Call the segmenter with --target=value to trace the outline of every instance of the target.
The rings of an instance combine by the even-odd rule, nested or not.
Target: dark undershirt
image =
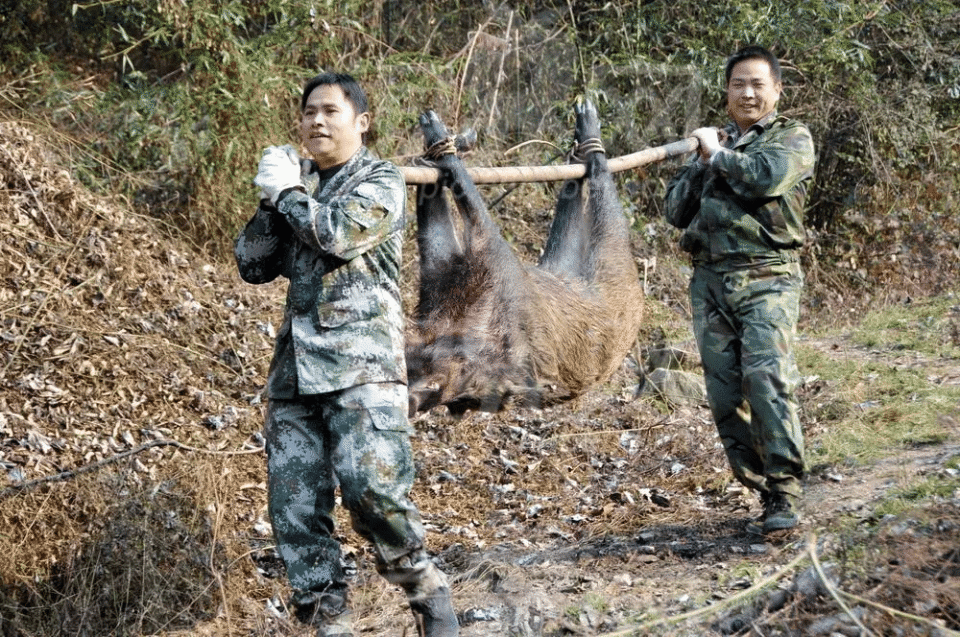
[[[336,174],[346,163],[342,163],[340,164],[329,168],[323,169],[317,169],[317,173],[321,181],[322,182],[326,182]]]

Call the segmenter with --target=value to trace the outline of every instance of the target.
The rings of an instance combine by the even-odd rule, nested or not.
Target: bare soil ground
[[[218,263],[161,231],[155,221],[132,214],[123,203],[98,199],[73,182],[55,150],[26,125],[0,121],[0,211],[0,313],[0,635],[308,635],[285,614],[287,590],[266,520],[260,393],[284,294],[282,285],[244,286],[229,263]],[[630,356],[612,381],[572,403],[455,418],[440,412],[417,417],[414,444],[420,474],[414,495],[429,530],[428,547],[450,577],[465,637],[653,634],[850,635],[945,635],[960,632],[960,487],[955,467],[960,451],[960,404],[942,415],[944,437],[935,444],[897,449],[879,462],[811,468],[801,528],[767,538],[748,533],[746,524],[760,513],[758,503],[732,483],[708,413],[703,406],[669,406],[649,397],[637,397],[638,365]],[[374,574],[371,556],[342,513],[339,520],[347,559],[355,567],[353,597],[359,635],[415,635],[402,595]],[[894,365],[927,365],[932,383],[960,383],[960,360],[926,358],[898,349],[861,350],[842,338],[803,342],[838,357],[869,357]],[[809,445],[831,424],[817,407],[837,399],[830,384],[811,380],[802,391]],[[906,511],[884,516],[879,504],[892,493],[905,492],[933,476],[943,481],[947,493],[920,498]],[[840,615],[844,604],[855,620]]]
[[[789,589],[809,565],[809,560],[774,577],[777,584],[740,599],[728,613],[696,611],[729,599],[777,572],[797,556],[811,551],[834,564],[837,584],[872,566],[868,583],[859,581],[853,593],[873,592],[877,601],[910,611],[901,591],[883,596],[884,580],[898,576],[891,557],[903,560],[902,570],[913,573],[930,570],[954,573],[943,582],[956,587],[960,492],[954,491],[952,500],[919,510],[916,519],[879,520],[873,507],[896,490],[904,490],[932,473],[942,473],[959,452],[957,429],[947,444],[903,450],[872,465],[846,469],[817,467],[807,482],[803,524],[796,530],[765,538],[749,532],[745,525],[760,513],[757,501],[729,481],[721,453],[716,447],[707,410],[697,407],[652,414],[650,404],[627,398],[634,374],[627,371],[604,392],[594,392],[577,406],[564,405],[533,414],[521,412],[455,424],[452,435],[468,456],[487,447],[487,467],[469,488],[470,470],[458,472],[446,483],[437,478],[443,467],[424,471],[427,488],[437,490],[451,502],[465,502],[459,485],[494,503],[485,505],[486,523],[478,512],[465,516],[458,506],[427,506],[442,517],[435,520],[439,556],[458,580],[457,602],[464,609],[465,635],[634,634],[666,632],[731,634],[737,626],[755,624],[755,634],[812,634],[810,625],[836,611],[823,590],[798,594],[771,613],[750,612],[743,622],[744,608],[768,597],[770,588]],[[865,540],[867,531],[877,524],[902,540],[892,556],[865,556],[847,562],[844,553]],[[481,536],[451,543],[448,537],[466,527]],[[684,629],[678,628],[675,619],[688,612],[693,616]],[[951,594],[954,618],[947,624],[956,629],[957,598]],[[481,437],[471,445],[469,431],[481,431]],[[430,422],[426,433],[448,424]],[[926,593],[912,603],[924,606]],[[877,631],[887,635],[882,620]]]

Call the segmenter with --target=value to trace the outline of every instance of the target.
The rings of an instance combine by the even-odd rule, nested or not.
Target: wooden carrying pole
[[[467,171],[475,183],[480,184],[557,181],[582,178],[585,174],[585,165],[579,163],[562,165],[499,167],[468,167]],[[699,145],[696,139],[691,137],[664,145],[609,159],[608,165],[611,172],[619,172],[695,151]],[[439,178],[439,171],[433,167],[411,166],[399,166],[400,171],[408,185],[435,183]]]

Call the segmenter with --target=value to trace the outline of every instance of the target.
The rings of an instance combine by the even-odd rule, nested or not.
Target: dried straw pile
[[[131,213],[125,203],[96,197],[70,177],[69,158],[46,141],[54,136],[18,121],[0,121],[0,313],[0,572],[0,616],[14,617],[33,604],[45,606],[51,622],[104,635],[123,626],[146,630],[190,621],[215,609],[213,576],[229,552],[218,542],[226,506],[242,500],[247,528],[262,508],[263,463],[257,437],[262,421],[256,398],[264,362],[273,346],[268,323],[278,310],[277,289],[243,286],[230,268],[205,263],[203,255],[164,235],[158,222]],[[110,466],[75,477],[60,473],[100,464]],[[28,613],[19,617],[23,629],[44,630]],[[67,479],[39,484],[30,481],[55,477]]]

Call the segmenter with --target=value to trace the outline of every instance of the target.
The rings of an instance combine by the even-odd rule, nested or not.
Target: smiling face
[[[370,117],[369,112],[357,113],[353,104],[346,96],[342,88],[336,84],[322,84],[314,89],[307,98],[301,116],[300,130],[302,143],[322,170],[345,163],[363,145],[363,134],[369,129]]]
[[[742,132],[775,110],[782,90],[782,83],[774,78],[769,62],[761,58],[749,58],[739,62],[733,67],[727,86],[727,110]]]

